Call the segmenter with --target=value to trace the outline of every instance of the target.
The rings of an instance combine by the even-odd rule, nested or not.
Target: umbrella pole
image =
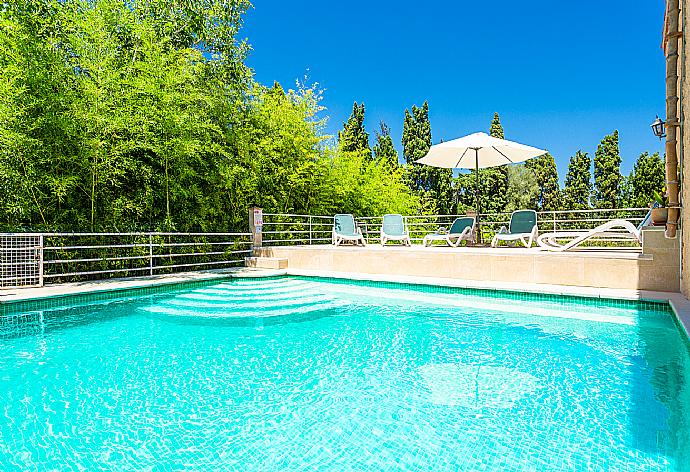
[[[475,148],[475,160],[476,182],[476,191],[475,195],[476,203],[475,209],[476,213],[475,219],[476,217],[475,225],[476,223],[476,239],[475,244],[482,244],[481,230],[479,224],[480,203],[479,192],[479,177],[478,154],[478,148]]]

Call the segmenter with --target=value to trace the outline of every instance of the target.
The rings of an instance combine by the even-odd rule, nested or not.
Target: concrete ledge
[[[245,263],[246,267],[251,268],[278,269],[286,269],[288,266],[288,259],[284,258],[262,257],[245,257]]]
[[[536,249],[514,248],[486,248],[464,247],[459,248],[414,246],[410,247],[384,247],[371,245],[364,248],[316,245],[312,246],[286,246],[264,247],[256,250],[257,256],[288,259],[290,270],[315,270],[396,276],[435,277],[504,284],[517,283],[633,290],[678,292],[679,288],[679,268],[673,247],[646,254],[639,250],[601,249],[565,252],[552,252]]]

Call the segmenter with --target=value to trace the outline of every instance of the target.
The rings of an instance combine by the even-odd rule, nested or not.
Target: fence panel
[[[124,233],[0,233],[0,288],[40,286],[44,283],[67,282],[129,276],[163,274],[189,270],[200,270],[241,266],[245,257],[252,253],[252,233],[187,233],[131,232]],[[293,245],[330,244],[332,239],[333,216],[293,214],[269,214],[264,214],[262,237],[264,245]],[[646,217],[648,208],[547,211],[537,213],[540,233],[590,229],[604,222],[617,218],[625,219],[637,225]],[[449,228],[455,218],[462,215],[411,215],[403,217],[412,242],[420,243],[426,234],[437,231],[442,227]],[[509,225],[510,213],[479,214],[483,242],[488,242],[501,227]],[[356,217],[356,223],[369,243],[379,243],[382,220],[382,216]],[[636,242],[614,237],[602,238],[591,244],[597,246],[628,246]]]
[[[0,234],[0,288],[13,288],[41,286],[43,282],[42,236],[41,234],[16,234]]]

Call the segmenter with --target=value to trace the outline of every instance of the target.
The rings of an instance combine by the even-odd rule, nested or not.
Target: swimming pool
[[[666,304],[597,300],[315,278],[281,277],[262,279],[235,279],[33,302],[4,307],[0,327],[0,470],[13,470],[371,470],[683,470],[690,466],[690,358],[688,346]]]

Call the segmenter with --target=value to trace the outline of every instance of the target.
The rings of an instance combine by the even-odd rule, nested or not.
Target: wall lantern
[[[657,114],[656,120],[650,125],[655,136],[659,138],[660,139],[666,136],[665,129],[665,122],[658,117],[658,115]]]

